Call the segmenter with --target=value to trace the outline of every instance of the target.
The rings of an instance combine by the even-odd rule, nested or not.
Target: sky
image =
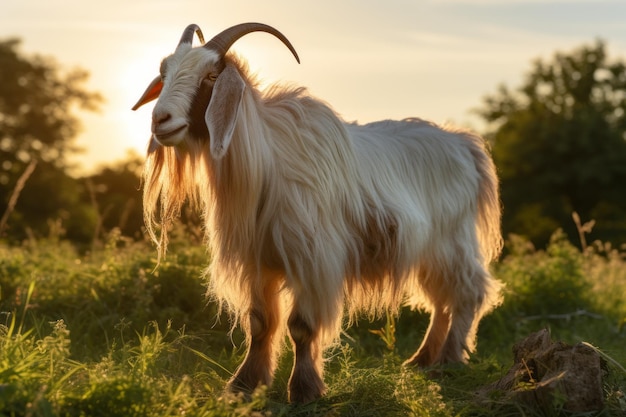
[[[84,127],[74,143],[85,149],[75,160],[83,173],[93,172],[102,166],[124,158],[129,150],[144,154],[149,137],[152,103],[134,112],[130,109],[157,73],[161,59],[173,52],[184,28],[191,23],[199,24],[207,38],[234,24],[255,21],[272,25],[288,37],[300,55],[301,65],[297,64],[289,52],[277,39],[262,33],[247,35],[231,48],[249,61],[250,67],[266,85],[278,82],[307,86],[312,94],[330,104],[345,120],[363,123],[388,118],[418,117],[442,124],[449,123],[481,130],[481,121],[471,110],[480,107],[484,97],[495,92],[500,84],[518,87],[536,59],[549,60],[557,51],[566,52],[603,38],[612,59],[624,59],[626,52],[626,0],[326,0],[306,1],[268,0],[264,1],[156,0],[2,0],[0,7],[0,39],[17,38],[22,40],[20,52],[51,57],[64,69],[81,68],[91,73],[86,89],[99,92],[106,98],[98,113],[77,113]]]

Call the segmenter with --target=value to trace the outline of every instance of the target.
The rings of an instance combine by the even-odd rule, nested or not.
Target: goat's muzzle
[[[168,112],[162,111],[157,107],[154,108],[152,120],[152,130],[153,136],[162,146],[174,146],[180,143],[185,137],[189,125],[185,119],[179,117],[175,118]]]

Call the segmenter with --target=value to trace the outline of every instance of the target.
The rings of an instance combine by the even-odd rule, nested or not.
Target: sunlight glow
[[[136,56],[124,69],[122,79],[119,81],[122,88],[119,95],[120,106],[116,110],[119,119],[122,124],[123,128],[122,134],[127,138],[129,147],[143,154],[149,141],[150,133],[151,113],[154,103],[147,104],[133,112],[131,108],[141,95],[150,82],[158,73],[158,66],[160,61],[153,61],[155,53],[144,51]]]

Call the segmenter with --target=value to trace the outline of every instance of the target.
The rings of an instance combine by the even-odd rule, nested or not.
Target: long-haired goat
[[[351,319],[360,311],[373,315],[390,310],[395,312],[405,301],[431,312],[431,321],[422,344],[406,364],[424,366],[438,363],[463,362],[474,348],[478,321],[500,301],[500,283],[489,276],[488,265],[501,251],[500,210],[496,172],[482,139],[468,132],[443,128],[421,120],[384,121],[362,125],[344,123],[324,102],[310,96],[304,88],[273,87],[262,93],[243,62],[228,52],[233,43],[249,32],[264,31],[280,39],[300,62],[292,45],[278,30],[263,24],[249,23],[229,27],[201,47],[192,48],[194,33],[205,43],[197,25],[187,26],[174,53],[162,61],[160,75],[153,81],[133,109],[159,97],[152,114],[152,134],[144,176],[144,214],[148,231],[163,256],[167,248],[167,224],[179,214],[181,206],[188,199],[202,206],[212,263],[208,270],[211,293],[228,309],[247,336],[247,356],[229,383],[229,390],[249,392],[260,384],[271,384],[286,329],[295,349],[295,361],[289,383],[289,397],[292,402],[308,402],[323,395],[323,351],[340,333],[344,308]]]

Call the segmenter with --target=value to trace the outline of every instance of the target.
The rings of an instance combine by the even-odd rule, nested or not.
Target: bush
[[[567,239],[563,232],[558,231],[551,237],[549,245],[545,251],[537,251],[526,241],[518,237],[512,236],[509,245],[510,254],[496,267],[496,275],[506,283],[506,303],[501,310],[505,311],[513,317],[540,316],[569,313],[579,310],[593,309],[592,301],[589,296],[592,286],[587,278],[583,267],[584,257]]]
[[[31,328],[37,320],[50,321],[63,320],[75,333],[72,348],[74,354],[99,356],[123,337],[131,338],[153,320],[163,327],[169,322],[176,328],[184,328],[198,332],[210,332],[216,310],[208,307],[204,296],[205,290],[201,275],[206,262],[205,249],[197,246],[189,246],[173,253],[155,270],[155,251],[144,242],[135,242],[121,237],[118,232],[113,232],[102,250],[81,256],[69,242],[52,239],[26,242],[22,247],[0,246],[0,311],[18,311],[26,307],[29,314],[25,319]],[[27,307],[24,303],[24,293],[31,283],[35,289]]]

